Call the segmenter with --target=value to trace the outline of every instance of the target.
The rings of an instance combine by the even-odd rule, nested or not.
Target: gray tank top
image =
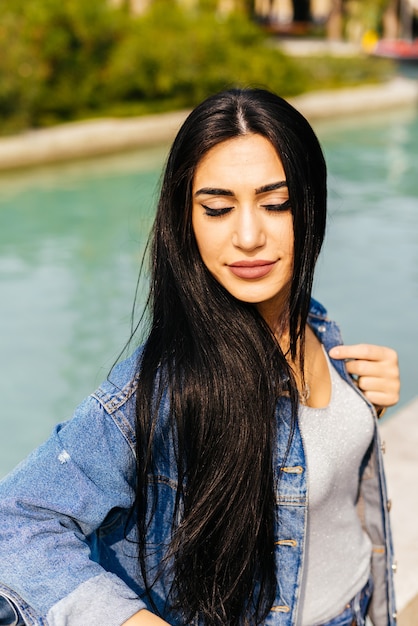
[[[329,367],[332,388],[330,402],[326,408],[313,408],[301,405],[299,413],[300,428],[306,456],[308,481],[308,520],[301,599],[298,624],[302,626],[315,626],[336,617],[357,592],[364,586],[369,577],[372,546],[370,540],[362,528],[356,509],[359,485],[359,471],[362,460],[372,440],[374,428],[373,418],[366,404],[353,388],[339,376],[326,355]]]

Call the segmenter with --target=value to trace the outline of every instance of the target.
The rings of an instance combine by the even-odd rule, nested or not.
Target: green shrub
[[[184,13],[178,8],[167,9],[164,5],[157,4],[147,15],[132,21],[128,34],[115,48],[109,64],[108,94],[111,100],[121,98],[125,102],[146,100],[179,106],[192,106],[208,94],[234,84],[264,84],[282,91],[285,86],[288,94],[302,90],[304,76],[295,63],[277,50],[272,50],[265,46],[265,38],[258,27],[242,17],[234,16],[223,19],[212,13]]]
[[[111,8],[102,0],[43,0],[39,2],[27,2],[23,0],[9,0],[0,4],[0,113],[3,127],[36,126],[77,117],[84,111],[98,109],[101,105],[100,88],[103,81],[102,72],[108,56],[123,31],[122,13]]]
[[[114,114],[129,115],[193,106],[209,94],[231,85],[265,86],[284,96],[291,96],[309,89],[351,84],[380,77],[376,60],[350,59],[297,60],[284,55],[276,46],[272,46],[263,31],[243,15],[219,16],[210,6],[210,0],[202,0],[201,8],[185,11],[170,0],[155,0],[147,14],[135,17],[103,0],[44,0],[37,2],[22,0],[8,0],[0,4],[0,132],[8,132],[86,117]]]

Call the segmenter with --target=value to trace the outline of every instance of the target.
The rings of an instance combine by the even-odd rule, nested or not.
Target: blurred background
[[[395,67],[377,56],[418,55],[413,45],[417,29],[418,0],[88,0],[46,0],[31,2],[24,0],[8,0],[0,3],[0,133],[11,133],[27,128],[43,127],[65,121],[108,115],[126,116],[194,106],[209,93],[219,90],[232,83],[267,85],[284,96],[290,96],[310,90],[337,87],[384,80],[396,71]],[[290,46],[307,40],[318,47],[319,56],[308,51],[295,57],[286,53]],[[378,42],[398,40],[395,51],[379,51]]]
[[[21,0],[0,3],[0,148],[12,137],[23,138],[60,124],[99,118],[139,116],[190,108],[212,92],[234,84],[266,86],[286,97],[327,89],[331,96],[341,88],[387,84],[399,75],[416,82],[418,62],[414,52],[418,9],[416,1],[368,0],[148,0],[46,0],[28,3]],[[75,406],[105,378],[130,337],[131,315],[141,259],[153,217],[161,171],[168,149],[168,142],[128,152],[87,160],[0,172],[0,398],[0,476],[9,470],[49,433],[55,423],[70,418]],[[374,342],[393,346],[400,354],[403,383],[401,407],[417,397],[418,223],[418,178],[417,173],[418,117],[415,105],[406,104],[388,112],[365,110],[363,115],[313,122],[329,164],[330,213],[327,240],[318,265],[315,294],[328,308],[330,316],[341,323],[346,342]],[[138,320],[146,292],[146,276],[139,285],[134,322]]]

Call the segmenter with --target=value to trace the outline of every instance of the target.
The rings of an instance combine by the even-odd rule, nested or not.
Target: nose
[[[253,207],[242,207],[237,211],[235,225],[232,237],[232,242],[234,246],[248,252],[264,246],[266,239],[262,218]]]

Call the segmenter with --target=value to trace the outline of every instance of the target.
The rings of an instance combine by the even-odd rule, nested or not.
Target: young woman
[[[114,368],[108,380],[79,407],[71,421],[57,426],[53,435],[3,482],[0,492],[0,623],[58,626],[223,625],[296,625],[300,626],[364,624],[366,612],[376,626],[395,624],[392,576],[392,552],[381,455],[376,424],[377,413],[398,400],[399,382],[396,354],[388,348],[367,345],[343,346],[338,329],[311,295],[314,268],[324,236],[326,216],[326,168],[319,144],[308,122],[284,100],[263,90],[230,90],[207,99],[190,114],[174,142],[167,162],[153,234],[149,330],[144,346]]]

